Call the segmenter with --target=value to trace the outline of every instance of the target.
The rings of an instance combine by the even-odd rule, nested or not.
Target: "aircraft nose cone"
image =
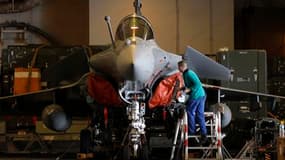
[[[133,60],[134,66],[134,75],[135,79],[144,83],[145,83],[150,80],[154,71],[154,66],[155,64],[151,48],[142,46],[138,46],[136,49],[136,51],[134,54],[134,62]]]
[[[135,48],[136,47],[131,45],[126,47],[119,53],[121,54],[118,55],[116,67],[122,79],[129,80],[134,80],[134,71],[133,57]]]
[[[129,80],[138,81],[144,83],[148,81],[152,75],[154,66],[154,62],[152,53],[150,48],[139,44],[133,44],[128,46],[121,51],[117,61],[117,66],[118,70],[125,80]]]

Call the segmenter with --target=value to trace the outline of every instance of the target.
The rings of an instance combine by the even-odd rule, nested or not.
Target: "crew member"
[[[199,78],[196,73],[192,70],[188,69],[187,64],[185,61],[182,61],[178,62],[178,67],[179,71],[183,73],[183,80],[184,78],[185,87],[183,87],[183,89],[189,96],[188,102],[186,104],[186,109],[188,117],[188,131],[190,135],[194,135],[196,132],[196,120],[195,122],[196,119],[200,127],[201,137],[201,144],[206,143],[207,139],[206,134],[207,136],[207,131],[205,123],[204,109],[205,107],[206,95],[205,91],[202,86],[202,84]]]

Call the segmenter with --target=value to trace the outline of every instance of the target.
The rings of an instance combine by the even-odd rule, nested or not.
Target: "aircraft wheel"
[[[145,144],[143,145],[142,146],[142,147],[140,151],[140,155],[139,160],[149,160],[149,150],[147,145]]]
[[[88,153],[90,152],[89,148],[90,149],[92,145],[91,133],[90,130],[86,129],[82,129],[84,130],[81,130],[80,135],[80,152],[83,153]]]
[[[149,160],[149,153],[148,146],[146,145],[141,146],[143,147],[139,147],[137,156],[136,157],[132,156],[131,157],[130,151],[131,153],[129,146],[124,146],[122,153],[122,158],[125,160]]]
[[[108,128],[104,130],[104,141],[106,144],[107,145],[112,145],[112,130],[109,128]]]
[[[130,160],[130,153],[129,146],[127,145],[123,147],[122,156],[123,160]]]

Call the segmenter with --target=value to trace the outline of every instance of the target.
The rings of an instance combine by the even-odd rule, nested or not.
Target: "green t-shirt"
[[[195,72],[191,70],[185,70],[183,73],[183,77],[185,85],[185,86],[191,90],[190,93],[190,97],[188,98],[193,99],[197,99],[201,97],[205,96],[205,92],[202,86],[202,84],[200,80]]]

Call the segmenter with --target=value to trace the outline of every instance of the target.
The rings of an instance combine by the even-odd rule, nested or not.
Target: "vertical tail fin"
[[[189,68],[190,69],[197,73],[200,78],[214,79],[217,80],[229,80],[230,74],[230,70],[224,66],[218,63],[206,56],[201,53],[193,48],[189,46],[187,46],[186,52],[183,57],[185,61],[186,61]]]

